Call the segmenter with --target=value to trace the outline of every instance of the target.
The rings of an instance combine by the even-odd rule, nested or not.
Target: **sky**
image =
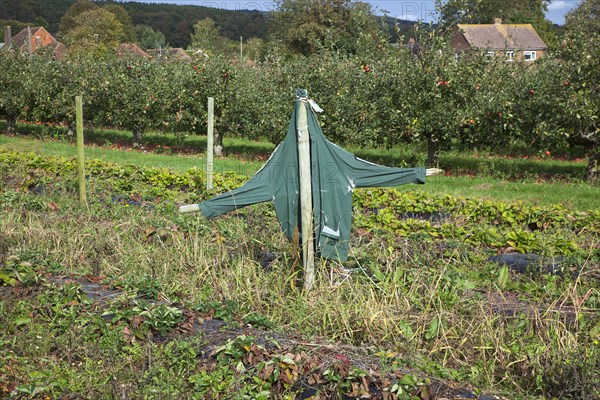
[[[430,22],[434,21],[434,1],[428,0],[366,0],[372,5],[375,13],[381,15],[385,9],[390,16],[408,20],[421,20],[425,22]],[[139,2],[152,3],[188,4],[217,8],[222,8],[234,10],[248,9],[266,11],[270,11],[275,9],[275,2],[268,0],[126,0]],[[565,14],[578,5],[581,0],[552,0],[548,7],[548,11],[546,17],[553,22],[561,25],[564,24],[564,18]]]

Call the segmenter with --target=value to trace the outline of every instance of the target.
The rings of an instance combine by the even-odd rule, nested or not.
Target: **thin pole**
[[[207,136],[207,163],[206,182],[206,186],[207,190],[213,190],[213,163],[214,149],[213,151],[214,143],[214,98],[209,96],[208,101],[208,113]]]
[[[5,44],[5,49],[9,50],[12,44],[12,33],[11,26],[8,26],[8,24],[5,28],[5,38],[4,36]]]
[[[27,27],[28,41],[28,53],[31,58],[33,52],[32,45],[32,41],[31,43],[32,38],[31,27],[29,26]]]
[[[240,60],[244,59],[243,58],[243,43],[242,39],[243,40],[242,36],[240,36]]]
[[[299,102],[298,118],[297,123],[298,147],[300,190],[301,224],[303,266],[305,273],[304,289],[309,292],[313,287],[314,283],[314,250],[313,227],[312,190],[311,171],[310,140],[307,121],[307,105],[303,102]]]
[[[87,206],[86,193],[85,173],[84,164],[84,147],[83,124],[82,99],[82,96],[76,96],[76,120],[77,142],[78,171],[79,179],[79,192],[80,202],[82,206]]]

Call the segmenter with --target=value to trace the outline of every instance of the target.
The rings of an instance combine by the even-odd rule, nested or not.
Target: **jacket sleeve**
[[[265,182],[253,178],[242,186],[232,191],[219,195],[212,199],[205,201],[200,204],[200,209],[203,215],[207,218],[213,218],[227,212],[254,204],[272,200],[272,190],[266,179],[261,179]]]
[[[285,140],[277,146],[263,167],[247,182],[242,186],[232,191],[220,195],[200,204],[200,209],[205,218],[212,218],[227,212],[250,205],[268,201],[275,201],[275,194],[289,186],[295,181],[297,185],[297,153],[296,138],[295,111],[292,116]],[[289,202],[288,195],[282,200],[280,195],[279,202]],[[292,193],[295,189],[289,189]]]
[[[217,196],[200,204],[200,210],[205,217],[210,219],[230,211],[251,205],[272,200],[274,191],[273,182],[273,176],[277,171],[281,145],[277,147],[265,165],[242,186],[229,192]]]
[[[396,168],[383,166],[360,159],[353,154],[331,142],[325,138],[320,128],[313,111],[309,115],[309,130],[312,128],[314,144],[318,149],[321,165],[328,170],[321,171],[325,175],[329,175],[342,173],[343,177],[340,178],[350,190],[354,187],[384,187],[397,186],[410,183],[425,184],[426,171],[424,167],[410,168]]]
[[[350,175],[354,177],[354,183],[356,187],[386,187],[397,186],[412,183],[421,184],[425,183],[426,170],[424,167],[408,168],[396,168],[383,166],[368,162],[357,157],[346,165],[350,171]]]

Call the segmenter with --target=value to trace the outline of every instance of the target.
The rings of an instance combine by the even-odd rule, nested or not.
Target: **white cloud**
[[[412,14],[412,13],[410,14],[403,14],[398,16],[397,18],[403,20],[414,21],[418,21],[420,18],[420,16],[416,14]]]
[[[573,3],[577,3],[575,1],[555,0],[548,5],[548,11],[556,11],[567,10],[571,8],[576,4]]]

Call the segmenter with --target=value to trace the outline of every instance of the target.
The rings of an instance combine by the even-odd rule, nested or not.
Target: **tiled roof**
[[[28,39],[28,32],[27,28],[23,28],[17,35],[13,36],[12,41],[12,45],[17,47],[18,48],[22,48],[27,45]],[[31,27],[31,37],[33,38],[35,37],[37,32],[42,27]]]
[[[534,29],[531,24],[457,24],[458,28],[463,34],[470,46],[476,48],[498,50],[521,50],[525,49],[540,50],[547,49],[546,45]]]
[[[182,48],[170,48],[168,49],[148,49],[147,52],[149,55],[154,57],[160,60],[182,60],[187,61],[192,59]]]
[[[118,51],[120,55],[124,56],[126,55],[131,56],[135,56],[145,58],[150,58],[150,55],[141,49],[141,48],[134,44],[127,43],[123,43],[119,45],[119,49]]]

